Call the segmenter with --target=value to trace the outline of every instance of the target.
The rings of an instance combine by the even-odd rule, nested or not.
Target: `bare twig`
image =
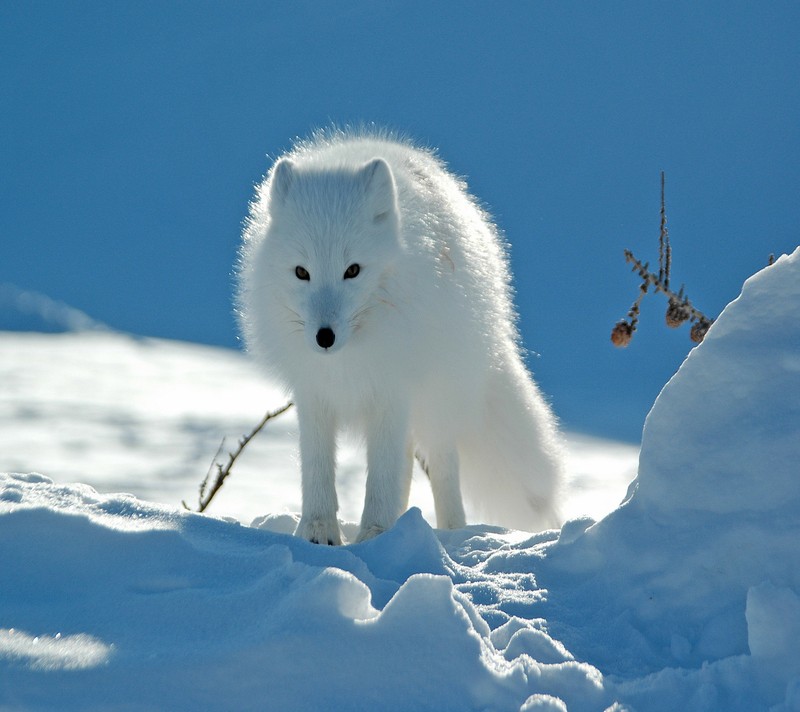
[[[612,330],[611,339],[614,345],[623,347],[628,345],[638,324],[641,301],[650,286],[667,296],[669,302],[666,314],[666,324],[673,329],[688,321],[693,323],[690,336],[695,343],[701,342],[713,321],[693,306],[681,287],[677,293],[670,288],[672,253],[667,226],[665,203],[665,173],[661,172],[661,216],[659,240],[659,270],[657,275],[650,271],[648,263],[643,263],[635,257],[629,249],[624,251],[626,262],[633,264],[633,271],[637,272],[642,281],[640,285],[640,293],[628,312],[627,319],[620,320]]]
[[[701,320],[712,321],[701,312],[694,307],[689,300],[683,293],[683,287],[676,293],[668,287],[664,281],[659,279],[656,275],[648,271],[649,265],[638,260],[630,250],[625,250],[624,253],[626,262],[633,264],[633,271],[638,273],[642,279],[644,284],[649,284],[653,286],[656,292],[660,292],[666,295],[670,301],[680,304],[688,313],[687,319],[695,320]],[[647,291],[644,289],[637,300],[637,304],[641,301],[642,295]]]
[[[210,466],[209,470],[200,487],[198,512],[203,512],[208,506],[230,473],[233,465],[251,439],[259,433],[268,421],[282,414],[292,407],[293,403],[291,401],[275,411],[268,412],[251,432],[241,437],[238,442],[238,446],[235,451],[228,453],[228,461],[223,465],[217,461],[224,447],[224,438]],[[216,471],[215,477],[209,488],[212,472]],[[182,505],[187,509],[191,509],[183,500]]]
[[[665,174],[662,170],[661,175],[661,220],[659,242],[659,279],[668,289],[671,269],[671,249],[667,227],[667,223],[665,205]]]

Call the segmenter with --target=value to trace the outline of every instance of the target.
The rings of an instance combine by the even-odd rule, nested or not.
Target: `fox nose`
[[[322,348],[327,349],[333,345],[335,341],[335,334],[331,328],[327,327],[321,327],[316,335],[317,344]]]

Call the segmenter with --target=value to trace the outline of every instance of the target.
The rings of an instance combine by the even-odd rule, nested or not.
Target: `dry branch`
[[[292,407],[293,403],[291,401],[278,409],[267,413],[253,430],[239,439],[237,449],[228,453],[228,461],[223,465],[217,461],[224,447],[225,439],[221,443],[205,477],[200,487],[198,512],[202,512],[206,509],[229,475],[233,465],[252,438],[256,436],[269,421],[282,414]],[[191,509],[183,500],[182,505],[187,509]],[[213,482],[209,483],[214,472],[216,472]]]
[[[661,172],[661,219],[659,241],[659,269],[658,274],[651,272],[648,263],[643,263],[629,250],[624,251],[626,262],[633,264],[633,271],[638,273],[641,281],[639,294],[629,310],[627,318],[619,321],[612,330],[611,339],[615,346],[624,347],[628,345],[638,325],[641,301],[652,285],[655,292],[661,292],[668,297],[668,305],[665,317],[667,325],[671,328],[676,328],[687,321],[694,323],[689,334],[693,342],[700,343],[714,320],[706,316],[693,306],[684,292],[683,285],[676,294],[669,286],[671,273],[672,253],[667,226],[665,203],[665,174]]]

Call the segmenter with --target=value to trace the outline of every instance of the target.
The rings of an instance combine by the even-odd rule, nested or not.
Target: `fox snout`
[[[327,353],[331,353],[342,347],[347,340],[348,334],[346,312],[342,291],[329,285],[323,285],[310,293],[307,305],[302,310],[306,315],[306,338],[312,349]]]
[[[324,349],[329,349],[334,345],[336,337],[335,332],[330,327],[324,326],[319,329],[316,335],[316,341],[318,346]]]

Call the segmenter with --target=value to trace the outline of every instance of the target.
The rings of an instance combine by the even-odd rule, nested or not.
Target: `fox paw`
[[[362,525],[356,540],[356,543],[360,543],[374,538],[385,531],[385,528],[376,524],[371,525]]]
[[[338,523],[336,519],[320,518],[306,518],[302,517],[295,532],[295,536],[305,539],[313,543],[327,545],[341,545],[342,539]]]

